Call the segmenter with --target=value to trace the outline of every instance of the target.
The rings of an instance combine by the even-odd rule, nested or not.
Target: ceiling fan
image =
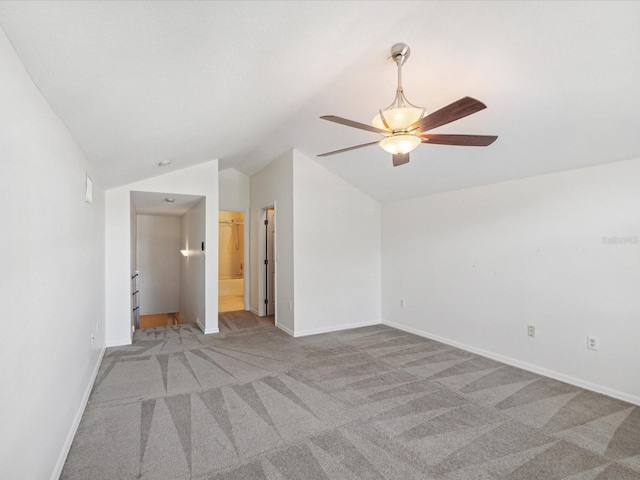
[[[395,98],[391,105],[374,117],[370,125],[331,115],[319,117],[322,119],[360,129],[382,134],[384,139],[325,153],[317,156],[324,157],[377,144],[386,151],[392,154],[394,167],[409,163],[409,153],[423,143],[462,146],[488,146],[496,140],[498,136],[480,135],[431,134],[425,132],[465,117],[486,108],[485,104],[470,97],[465,97],[437,111],[425,116],[425,109],[412,104],[406,99],[402,85],[402,67],[410,55],[410,49],[406,44],[398,43],[391,48],[391,56],[398,66],[398,85]]]

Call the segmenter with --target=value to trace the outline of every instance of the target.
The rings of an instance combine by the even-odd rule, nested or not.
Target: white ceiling
[[[181,216],[189,210],[205,197],[200,196],[179,194],[152,192],[141,192],[135,191],[130,193],[132,202],[138,215],[154,215]],[[166,199],[173,199],[173,202],[167,202]]]
[[[422,145],[412,154],[412,163],[393,169],[390,156],[376,146],[316,160],[381,202],[638,157],[640,152],[640,2],[88,2],[0,2],[0,23],[34,80],[94,166],[95,181],[109,188],[217,158],[222,169],[232,167],[251,175],[291,146],[313,158],[320,153],[375,140],[377,135],[320,120],[319,115],[334,114],[366,123],[392,100],[396,85],[396,64],[387,59],[392,43],[407,42],[413,51],[404,69],[404,89],[410,101],[433,111],[467,95],[485,102],[489,108],[432,132],[496,134],[499,140],[487,148]],[[173,163],[160,171],[156,163],[168,159]]]

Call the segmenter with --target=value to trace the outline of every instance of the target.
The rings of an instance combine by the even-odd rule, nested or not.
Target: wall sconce
[[[189,250],[181,250],[181,254],[185,257],[188,257],[189,255]]]

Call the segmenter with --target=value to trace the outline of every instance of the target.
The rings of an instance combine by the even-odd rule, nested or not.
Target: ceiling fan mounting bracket
[[[403,65],[409,57],[411,52],[409,46],[403,43],[398,43],[393,45],[391,49],[391,56],[398,65],[399,66]]]

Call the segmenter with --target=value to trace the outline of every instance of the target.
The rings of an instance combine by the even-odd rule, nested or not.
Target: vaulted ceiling
[[[498,140],[487,148],[420,145],[408,165],[392,168],[390,156],[376,145],[317,161],[381,202],[640,157],[640,2],[234,2],[82,2],[0,2],[0,24],[35,82],[91,162],[96,182],[109,188],[217,158],[222,169],[232,167],[251,175],[291,146],[314,158],[320,153],[378,139],[375,134],[319,120],[318,116],[334,114],[365,123],[394,99],[397,67],[388,59],[390,46],[400,41],[410,45],[412,53],[404,69],[404,91],[411,102],[433,111],[467,95],[487,103],[487,109],[438,129],[433,133],[497,134]],[[158,162],[171,159],[171,165],[160,170]]]

